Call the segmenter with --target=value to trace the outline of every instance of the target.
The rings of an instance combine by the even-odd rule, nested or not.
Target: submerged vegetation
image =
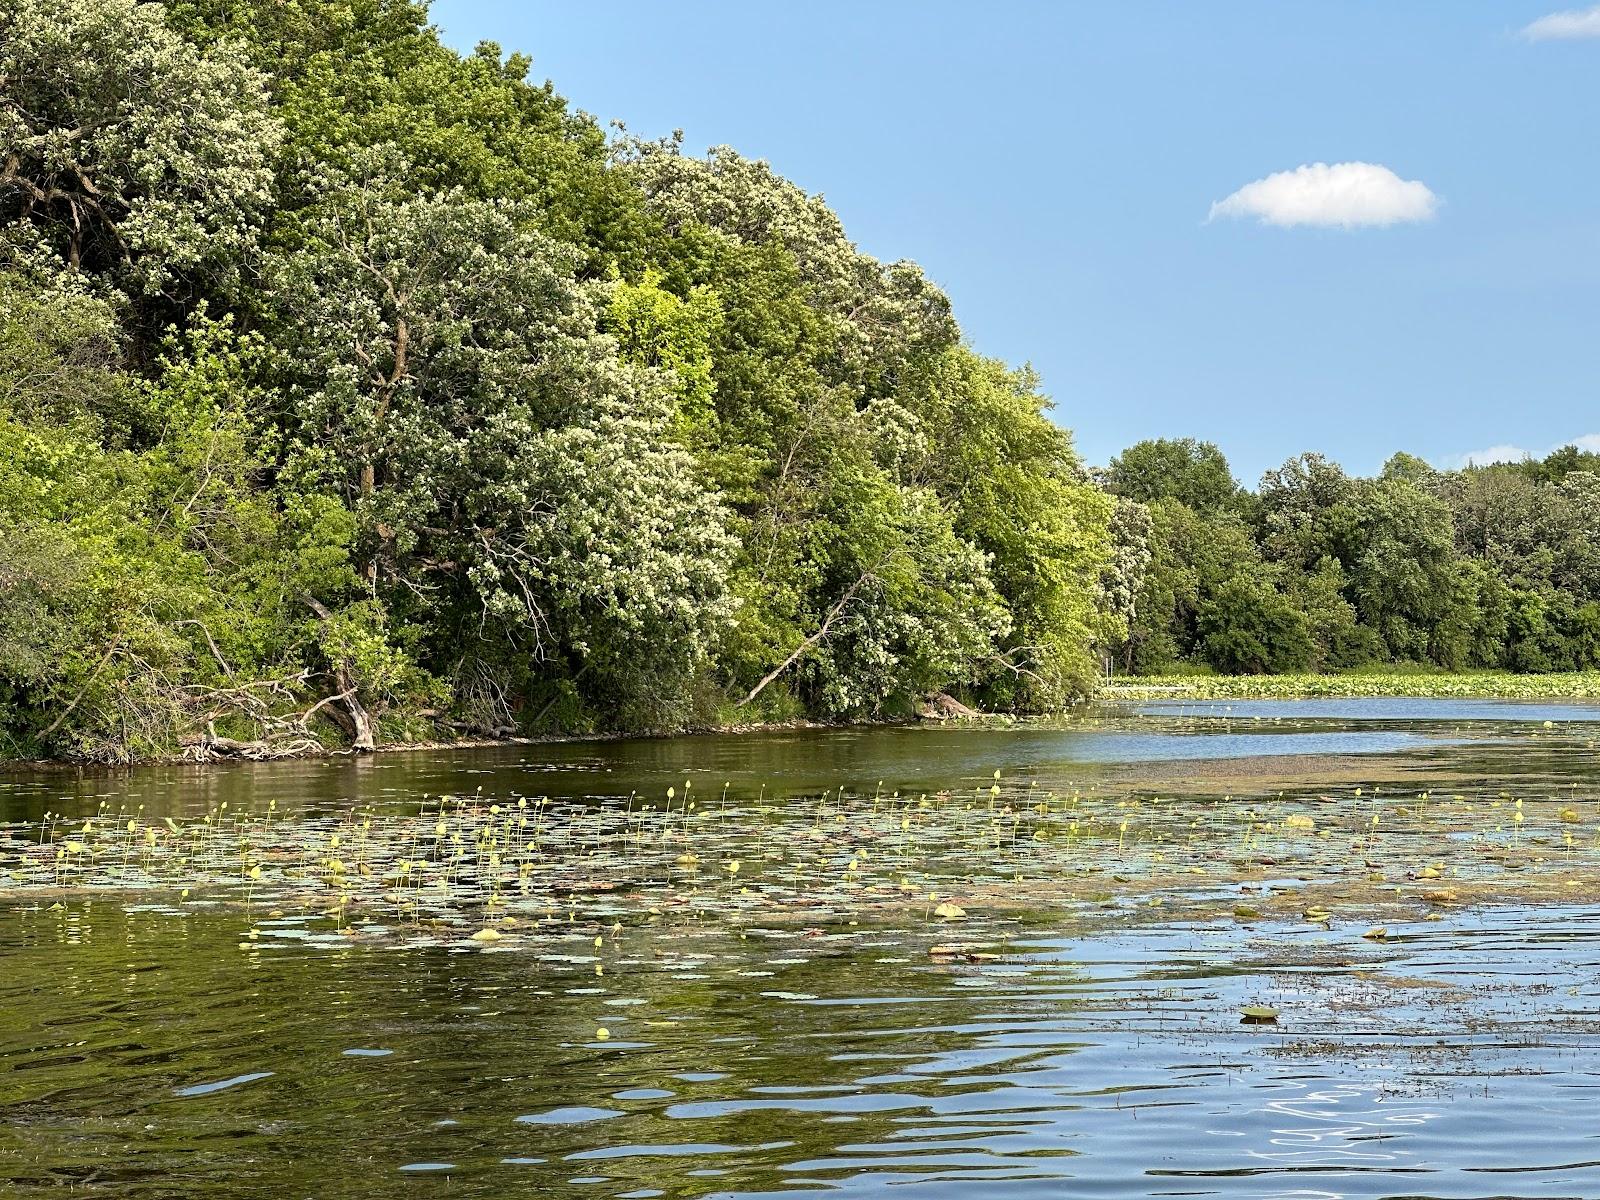
[[[142,806],[104,801],[90,817],[47,815],[40,821],[0,826],[0,900],[72,904],[99,895],[238,912],[247,950],[261,941],[363,937],[381,942],[545,947],[583,932],[599,969],[609,940],[645,925],[708,921],[721,927],[961,926],[1016,914],[1159,910],[1167,919],[1291,919],[1313,923],[1426,920],[1453,907],[1490,900],[1564,898],[1595,887],[1600,827],[1591,801],[1476,787],[1446,794],[1369,784],[1197,796],[1094,781],[1061,793],[996,773],[992,781],[925,794],[843,787],[797,795],[736,794],[727,783],[702,795],[691,779],[648,797],[559,799],[521,794],[440,796],[404,807],[358,804],[333,817],[213,805],[197,820],[146,816]],[[1574,745],[1565,731],[1551,744]]]

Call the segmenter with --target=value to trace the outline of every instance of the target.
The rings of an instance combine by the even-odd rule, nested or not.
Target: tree
[[[1259,485],[1261,544],[1267,557],[1305,570],[1336,551],[1335,531],[1329,514],[1350,495],[1351,482],[1342,469],[1318,453],[1305,453],[1264,474]]]
[[[1139,601],[1153,556],[1151,541],[1153,524],[1149,507],[1119,496],[1109,521],[1113,553],[1102,571],[1101,584],[1102,598],[1101,609],[1106,626],[1097,639],[1108,652],[1106,663],[1109,670],[1112,659],[1109,655],[1118,646],[1122,646],[1124,670],[1133,670],[1134,632],[1139,614]]]
[[[119,761],[176,748],[179,740],[217,726],[256,739],[271,706],[292,713],[313,685],[297,627],[278,600],[292,561],[285,524],[260,488],[259,436],[231,323],[197,318],[183,335],[169,338],[157,362],[157,381],[142,380],[127,369],[113,305],[86,293],[81,275],[65,274],[52,284],[0,275],[0,537],[6,565],[0,572],[0,732],[17,747]],[[270,727],[299,745],[314,744],[303,724],[287,718]]]
[[[358,749],[455,730],[678,728],[746,708],[754,716],[902,714],[942,692],[1006,710],[1052,710],[1093,687],[1098,654],[1140,625],[1148,556],[1144,507],[1095,487],[1033,373],[985,359],[964,344],[948,299],[913,262],[882,263],[857,249],[825,201],[727,147],[689,157],[677,142],[614,141],[529,73],[530,59],[486,43],[464,56],[444,46],[419,0],[21,0],[0,12],[0,729],[5,746],[115,760],[171,751],[270,755],[336,740]],[[1234,499],[1184,525],[1181,567],[1200,581],[1162,617],[1195,654],[1197,610],[1228,576],[1260,567]]]
[[[36,243],[74,269],[104,275],[134,294],[148,295],[176,287],[180,277],[236,287],[240,264],[252,253],[273,180],[271,164],[282,138],[280,123],[267,111],[266,80],[226,43],[203,53],[167,28],[161,6],[126,0],[18,0],[0,19],[0,222],[12,253],[31,254]]]
[[[1223,586],[1241,573],[1262,576],[1266,570],[1248,527],[1233,513],[1203,515],[1177,500],[1159,500],[1148,506],[1151,525],[1149,562],[1144,575],[1124,653],[1125,662],[1136,672],[1158,672],[1184,661],[1208,662],[1201,617]]]
[[[1357,667],[1377,661],[1387,653],[1381,638],[1369,627],[1360,624],[1356,607],[1344,596],[1348,586],[1347,576],[1337,560],[1325,556],[1311,572],[1290,575],[1287,582],[1287,593],[1305,618],[1307,630],[1315,647],[1311,665],[1316,669]]]
[[[277,263],[273,274],[281,374],[290,402],[290,475],[339,496],[358,519],[358,557],[367,590],[436,629],[435,661],[460,640],[492,657],[499,637],[530,662],[534,678],[582,673],[591,699],[612,714],[674,694],[704,659],[729,614],[724,573],[731,546],[718,503],[698,486],[683,454],[665,440],[672,400],[651,376],[618,361],[615,344],[598,332],[603,295],[573,278],[574,256],[520,220],[515,206],[471,199],[459,191],[415,196],[381,171],[362,183],[332,176],[304,225],[304,243]]]
[[[1563,517],[1559,525],[1554,585],[1571,592],[1581,602],[1600,602],[1600,472],[1577,469],[1564,473],[1559,484],[1560,503],[1551,502],[1550,511]]]
[[[1112,500],[1089,484],[1070,438],[1045,415],[1049,405],[1031,372],[1012,370],[958,348],[942,356],[920,392],[909,393],[907,404],[925,451],[905,458],[901,468],[910,477],[927,481],[945,501],[956,533],[987,556],[989,574],[1009,616],[1009,629],[992,650],[981,674],[980,698],[998,707],[1051,710],[1092,687],[1098,667],[1091,654],[1097,641],[1121,641],[1131,598],[1146,551],[1130,544],[1121,559],[1122,577],[1113,572]],[[1127,515],[1126,536],[1138,538],[1138,517]]]
[[[989,703],[1052,707],[1093,681],[1089,650],[1109,505],[1089,487],[1068,440],[1048,421],[1031,375],[1014,375],[961,349],[947,299],[911,263],[880,264],[851,245],[832,210],[759,163],[720,147],[701,160],[685,156],[677,142],[623,144],[618,164],[639,187],[663,239],[656,253],[661,272],[643,283],[685,301],[705,289],[715,292],[723,312],[709,346],[715,417],[702,423],[696,451],[702,471],[736,506],[742,549],[732,572],[741,612],[723,660],[734,684],[752,697],[769,695],[781,677],[808,703],[837,714],[909,706],[930,690],[972,689]]]
[[[1419,660],[1426,659],[1431,631],[1446,616],[1456,564],[1449,506],[1410,483],[1393,479],[1365,480],[1350,489],[1348,498],[1329,512],[1336,557],[1348,565],[1351,595],[1364,623],[1378,632],[1394,656]]]
[[[1112,459],[1107,472],[1108,488],[1117,494],[1143,504],[1163,499],[1179,501],[1199,513],[1214,513],[1233,504],[1241,491],[1223,454],[1214,443],[1182,438],[1148,440],[1137,443]]]
[[[173,0],[173,23],[193,40],[208,46],[232,44],[272,78],[277,109],[289,131],[291,153],[282,159],[275,237],[290,243],[296,237],[293,214],[314,198],[316,176],[323,170],[355,171],[374,148],[388,147],[404,161],[412,186],[431,192],[459,189],[473,199],[514,201],[534,227],[571,248],[585,277],[601,277],[610,266],[640,266],[645,230],[638,194],[621,175],[608,169],[608,139],[590,116],[572,111],[551,84],[530,82],[531,59],[486,41],[464,56],[443,45],[423,3],[407,0]]]
[[[1577,445],[1569,444],[1550,452],[1541,462],[1524,466],[1524,472],[1541,482],[1562,483],[1573,472],[1600,474],[1600,453],[1593,449],[1580,449]]]
[[[1384,464],[1380,477],[1384,479],[1404,481],[1426,488],[1437,479],[1437,474],[1429,463],[1417,456],[1401,451],[1394,454]]]
[[[1228,674],[1280,673],[1303,670],[1311,665],[1315,649],[1303,614],[1265,580],[1258,576],[1241,574],[1227,580],[1201,604],[1197,622],[1200,647],[1209,663]]]
[[[713,345],[723,322],[723,308],[714,290],[705,284],[693,288],[682,299],[662,286],[662,274],[651,267],[638,284],[620,281],[612,292],[606,326],[617,339],[624,357],[633,363],[667,372],[668,386],[677,398],[674,426],[678,440],[690,447],[704,445],[710,424],[715,420],[715,389]]]

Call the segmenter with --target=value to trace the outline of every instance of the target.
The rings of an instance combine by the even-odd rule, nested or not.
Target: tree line
[[[1217,446],[1188,438],[1141,441],[1111,461],[1102,481],[1125,505],[1123,553],[1143,560],[1127,634],[1111,657],[1125,671],[1150,674],[1197,669],[1239,674],[1326,671],[1396,663],[1450,670],[1482,668],[1527,672],[1585,670],[1600,667],[1600,455],[1568,445],[1540,459],[1440,471],[1413,455],[1396,453],[1375,478],[1354,478],[1320,455],[1305,453],[1266,473],[1253,493],[1240,488]]]
[[[1442,474],[1403,454],[1368,480],[1307,454],[1241,490],[1216,447],[1184,439],[1140,443],[1098,473],[1085,467],[1032,373],[982,356],[964,340],[945,294],[912,262],[881,263],[856,248],[826,203],[739,152],[606,132],[493,43],[454,53],[415,0],[0,0],[0,753],[124,761],[161,754],[265,756],[463,735],[672,729],[806,717],[834,720],[903,715],[952,697],[989,711],[1050,711],[1090,692],[1106,670],[1317,671],[1396,661],[1537,671],[1594,665],[1600,632],[1596,457],[1568,449],[1537,463]]]
[[[7,0],[0,4],[0,753],[118,761],[169,753],[270,755],[440,736],[687,727],[733,721],[899,715],[947,692],[987,709],[1050,710],[1091,688],[1105,650],[1125,632],[1110,495],[1092,480],[1031,374],[981,356],[964,342],[947,298],[913,262],[880,263],[856,248],[824,201],[727,147],[694,157],[678,143],[605,132],[493,43],[453,53],[413,0]]]

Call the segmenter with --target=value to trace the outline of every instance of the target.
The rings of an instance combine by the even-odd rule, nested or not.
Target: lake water
[[[952,787],[988,779],[994,770],[1035,779],[1043,786],[1066,786],[1096,766],[1292,755],[1377,754],[1491,739],[1510,726],[1538,727],[1553,714],[1569,727],[1600,729],[1600,709],[1571,705],[1406,700],[1402,701],[1188,702],[1158,702],[1102,711],[1071,721],[1008,726],[886,727],[815,729],[416,752],[271,763],[153,766],[125,772],[0,771],[0,820],[40,819],[44,812],[92,813],[103,799],[145,807],[152,816],[195,814],[225,800],[235,809],[259,809],[272,802],[298,810],[338,809],[357,799],[404,806],[421,796],[481,788],[488,794],[523,792],[606,797],[653,793],[689,777],[704,786],[770,787],[790,792],[885,784],[903,789]]]
[[[168,1197],[1009,1197],[1593,1197],[1600,1194],[1600,909],[1594,908],[1596,709],[1581,706],[1337,701],[1106,708],[1051,726],[828,730],[409,754],[288,764],[0,775],[0,1073],[0,1193]],[[182,895],[159,884],[141,833],[172,815],[179,849],[252,812],[226,850],[300,879],[262,846],[306,835],[355,863],[354,840],[394,836],[427,841],[428,799],[474,795],[484,830],[555,797],[543,854],[557,882],[500,910],[524,914],[502,940],[472,941],[453,901],[335,913],[290,881],[264,900],[247,874]],[[87,816],[115,831],[85,867],[49,857]],[[670,788],[674,801],[647,835],[637,801]],[[1502,868],[1525,893],[1470,892]],[[945,921],[932,912],[939,896],[959,896],[968,911]],[[1273,1024],[1241,1023],[1247,1005],[1276,1010]],[[618,874],[603,886],[579,875],[585,862]]]

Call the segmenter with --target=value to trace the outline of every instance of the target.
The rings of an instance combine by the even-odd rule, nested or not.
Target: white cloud
[[[1600,38],[1600,4],[1587,9],[1565,11],[1553,13],[1533,21],[1521,31],[1524,38],[1534,41]]]
[[[1449,464],[1452,469],[1468,466],[1481,466],[1496,463],[1512,463],[1530,459],[1541,459],[1556,450],[1568,445],[1573,445],[1584,451],[1600,453],[1600,433],[1591,433],[1568,439],[1537,452],[1509,444],[1496,445],[1480,450],[1470,451],[1453,457]]]
[[[1423,182],[1403,180],[1386,166],[1356,161],[1337,164],[1315,163],[1280,172],[1248,184],[1211,206],[1209,218],[1256,216],[1263,223],[1286,227],[1302,225],[1351,228],[1423,221],[1433,218],[1440,200]]]

